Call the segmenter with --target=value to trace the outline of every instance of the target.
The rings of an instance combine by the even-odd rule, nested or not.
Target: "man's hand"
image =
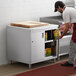
[[[61,27],[60,26],[59,30],[64,30],[65,29],[65,25]]]
[[[64,25],[66,26],[62,28],[59,28],[59,30],[64,29],[61,35],[62,36],[58,36],[58,39],[61,39],[67,32],[69,28],[70,24],[71,23],[65,23]]]
[[[61,36],[57,36],[57,39],[61,39],[63,37]]]

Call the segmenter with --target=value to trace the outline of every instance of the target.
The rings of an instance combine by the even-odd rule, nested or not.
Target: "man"
[[[58,36],[58,39],[60,39],[66,34],[68,30],[72,25],[73,23],[73,31],[72,38],[70,42],[70,46],[69,57],[67,62],[60,64],[63,66],[73,66],[74,64],[74,60],[76,53],[76,9],[71,7],[66,7],[64,3],[61,1],[57,1],[55,4],[55,13],[57,11],[61,13],[62,13],[63,18],[65,26],[65,27],[62,34],[60,35],[62,36]],[[60,29],[61,29],[61,28],[60,27]]]

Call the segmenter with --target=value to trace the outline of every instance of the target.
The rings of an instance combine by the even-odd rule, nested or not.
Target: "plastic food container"
[[[61,31],[60,33],[59,29],[56,29],[54,32],[54,38],[57,39],[59,35],[60,37],[61,35]]]

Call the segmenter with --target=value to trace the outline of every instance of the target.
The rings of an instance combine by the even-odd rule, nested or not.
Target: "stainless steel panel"
[[[59,54],[68,53],[70,49],[70,46],[68,45],[66,46],[61,46],[60,49]]]
[[[59,25],[63,23],[63,20],[61,16],[53,16],[49,17],[44,17],[40,18],[40,21],[43,22],[47,22],[51,24],[58,24]]]

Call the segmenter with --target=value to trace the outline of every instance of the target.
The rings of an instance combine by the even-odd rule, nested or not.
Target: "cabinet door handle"
[[[42,33],[42,38],[44,38],[44,33]]]

